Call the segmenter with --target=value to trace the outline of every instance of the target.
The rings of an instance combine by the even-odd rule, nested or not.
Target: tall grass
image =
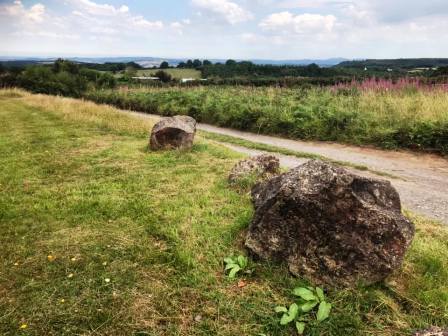
[[[338,90],[323,88],[302,89],[227,87],[211,87],[179,88],[181,87],[92,91],[85,97],[96,102],[110,104],[123,108],[163,115],[187,114],[202,122],[244,130],[267,134],[275,134],[298,139],[332,141],[356,144],[368,144],[388,148],[404,148],[432,150],[448,154],[448,91],[438,89],[430,90],[409,89],[395,90],[361,90],[354,88],[347,90]]]
[[[415,90],[422,91],[443,91],[448,92],[448,84],[444,83],[429,83],[419,78],[401,78],[397,80],[373,77],[373,78],[364,79],[363,81],[358,81],[354,79],[350,82],[339,83],[331,88],[334,90],[342,90],[353,89],[365,91],[402,91],[406,90],[415,91]]]

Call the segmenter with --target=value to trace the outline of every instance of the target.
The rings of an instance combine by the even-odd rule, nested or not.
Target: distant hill
[[[159,66],[161,62],[166,61],[172,66],[176,66],[181,62],[186,62],[189,58],[171,58],[149,57],[128,57],[62,57],[75,62],[84,63],[95,63],[99,64],[110,63],[124,63],[135,62],[146,68],[150,68],[154,66]],[[250,60],[252,63],[260,65],[308,65],[314,63],[322,67],[330,67],[347,60],[343,58],[332,58],[328,59],[310,59],[288,60],[280,60],[256,59]],[[58,58],[52,57],[47,58],[33,57],[0,57],[0,63],[7,66],[15,66],[54,62]],[[209,59],[214,63],[220,62],[223,63],[228,59]],[[242,59],[237,59],[237,61],[242,61]]]
[[[404,59],[368,59],[364,60],[344,61],[337,65],[338,67],[353,68],[371,68],[388,69],[386,68],[395,69],[403,69],[426,68],[430,68],[437,67],[448,66],[448,58],[414,58],[416,59],[408,58]]]
[[[448,58],[417,58],[395,59],[376,59],[354,60],[349,60],[342,58],[330,58],[328,59],[309,59],[287,60],[251,59],[250,61],[258,65],[279,65],[302,66],[314,63],[322,67],[358,68],[362,69],[366,68],[382,70],[393,69],[405,69],[444,67],[448,66]],[[163,61],[167,61],[170,66],[176,66],[181,62],[186,62],[189,58],[171,58],[149,57],[130,56],[128,57],[62,57],[65,59],[80,63],[98,64],[113,63],[127,63],[134,62],[146,68],[158,67]],[[0,56],[0,64],[7,67],[15,67],[36,64],[46,64],[54,62],[57,58],[53,57],[44,58],[40,57],[4,57]],[[225,63],[227,59],[208,59],[214,63]],[[243,59],[236,59],[236,61],[243,61]]]
[[[348,60],[344,58],[330,58],[328,59],[311,59],[289,60],[251,60],[254,64],[265,65],[299,65],[297,66],[305,65],[316,64],[322,67],[329,67],[337,65],[343,62]]]

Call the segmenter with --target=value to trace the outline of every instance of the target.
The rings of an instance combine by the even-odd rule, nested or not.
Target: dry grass
[[[223,257],[244,253],[241,247],[242,234],[253,216],[248,195],[237,193],[227,187],[226,178],[229,170],[239,156],[225,149],[202,140],[189,152],[180,151],[151,153],[146,151],[148,126],[111,108],[69,99],[31,95],[20,91],[0,91],[0,274],[0,335],[174,335],[178,336],[205,335],[291,335],[294,329],[281,327],[273,307],[292,302],[291,288],[308,282],[291,277],[284,266],[252,260],[254,274],[245,277],[246,285],[241,288],[223,275]],[[384,284],[341,291],[327,291],[334,308],[331,318],[322,324],[309,326],[308,335],[408,335],[415,329],[448,324],[448,232],[446,228],[410,214],[417,225],[417,235],[402,268]],[[25,322],[28,326],[26,330],[19,329]]]
[[[96,126],[105,130],[112,130],[121,134],[144,135],[146,136],[154,124],[154,121],[147,119],[138,119],[128,116],[118,109],[110,106],[100,105],[87,101],[69,98],[44,95],[40,95],[32,94],[22,90],[16,89],[2,90],[2,96],[8,97],[15,96],[31,106],[41,109],[54,112],[61,116],[66,120],[79,122]]]

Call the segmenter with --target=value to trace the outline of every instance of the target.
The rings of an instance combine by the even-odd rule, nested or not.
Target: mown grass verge
[[[0,91],[0,258],[0,335],[290,335],[295,331],[280,326],[273,308],[291,301],[291,288],[307,282],[292,277],[282,265],[254,262],[254,273],[247,277],[243,288],[224,276],[222,258],[241,253],[244,230],[251,220],[252,210],[248,196],[229,189],[226,180],[228,171],[240,156],[222,147],[199,139],[191,152],[174,151],[153,153],[147,151],[147,135],[152,122],[126,116],[114,109],[70,99]],[[417,235],[402,268],[385,283],[351,290],[329,291],[328,295],[335,308],[328,320],[307,330],[307,335],[405,335],[418,328],[448,324],[448,230],[437,224],[411,215],[416,224]]]

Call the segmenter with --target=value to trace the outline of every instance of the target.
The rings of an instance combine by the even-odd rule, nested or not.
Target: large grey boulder
[[[152,130],[150,138],[150,147],[152,150],[171,149],[188,149],[192,147],[196,130],[196,120],[188,116],[175,116],[173,117],[167,117],[163,118],[158,122],[155,125]]]
[[[235,184],[244,179],[248,178],[253,177],[258,180],[269,178],[279,174],[280,170],[280,165],[279,160],[276,156],[265,154],[255,156],[247,159],[239,161],[232,169],[229,175],[228,179],[230,184]]]
[[[252,190],[252,197],[255,208],[255,215],[248,231],[245,243],[251,252],[264,259],[286,262],[294,275],[304,277],[317,284],[325,284],[336,287],[349,287],[358,283],[371,284],[382,280],[399,267],[414,235],[414,225],[402,215],[399,195],[388,181],[367,178],[355,175],[342,168],[318,161],[313,160],[269,180],[255,185]]]

